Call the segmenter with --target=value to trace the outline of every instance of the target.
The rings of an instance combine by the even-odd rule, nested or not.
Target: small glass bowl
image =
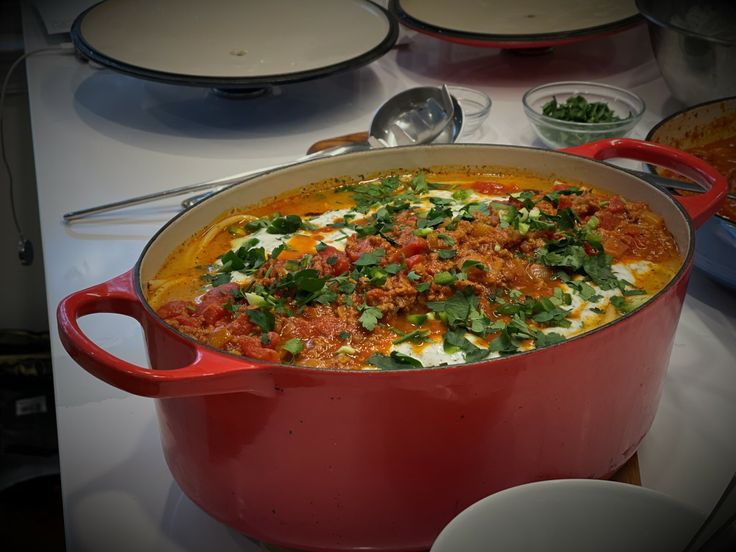
[[[462,109],[463,113],[463,117],[462,136],[468,136],[476,132],[489,114],[491,107],[491,100],[488,95],[479,90],[464,87],[448,86],[449,93],[455,98]]]
[[[576,146],[604,138],[625,136],[639,121],[645,109],[645,102],[637,95],[624,89],[599,83],[570,81],[545,84],[528,90],[522,99],[525,112],[533,128],[542,141],[550,148],[562,148]],[[613,122],[599,123],[590,123],[566,121],[543,115],[543,107],[555,98],[559,104],[564,104],[569,97],[580,95],[589,102],[604,102],[621,120]]]

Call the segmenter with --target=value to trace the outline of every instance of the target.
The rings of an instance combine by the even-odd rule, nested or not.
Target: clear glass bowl
[[[465,136],[469,136],[476,132],[489,114],[491,107],[491,100],[488,95],[479,90],[469,88],[453,86],[448,86],[449,93],[455,98],[462,109],[463,113],[463,123],[461,135]]]
[[[613,86],[591,82],[568,81],[545,84],[528,90],[522,99],[525,112],[533,128],[542,141],[550,148],[564,148],[583,144],[604,138],[625,136],[639,121],[645,109],[645,103],[639,96],[627,90]],[[621,120],[613,122],[599,123],[590,123],[566,121],[543,115],[543,107],[555,98],[559,104],[565,103],[568,98],[579,95],[589,102],[604,102]]]

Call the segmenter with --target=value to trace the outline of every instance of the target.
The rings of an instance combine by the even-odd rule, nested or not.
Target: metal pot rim
[[[636,0],[636,4],[641,15],[649,22],[660,28],[672,31],[689,37],[724,46],[736,46],[736,40],[731,41],[721,38],[707,36],[674,24],[669,21],[665,22],[646,9],[649,5],[644,6],[641,4],[646,4],[646,0]]]

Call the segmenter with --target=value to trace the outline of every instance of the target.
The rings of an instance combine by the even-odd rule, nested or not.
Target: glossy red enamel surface
[[[561,344],[531,352],[473,364],[431,369],[378,372],[318,370],[248,361],[201,346],[172,330],[146,307],[132,271],[97,286],[69,295],[58,308],[60,338],[72,357],[92,374],[128,392],[156,398],[163,450],[171,472],[183,491],[207,513],[249,536],[282,546],[319,551],[378,550],[426,550],[445,525],[461,510],[493,492],[526,482],[555,478],[603,478],[611,475],[635,452],[654,419],[691,268],[691,251],[683,251],[687,264],[670,284],[641,308],[611,324]],[[103,351],[80,331],[76,318],[95,312],[113,312],[135,317],[144,328],[152,370],[137,367]],[[723,179],[706,182],[709,168],[699,166],[695,172],[712,190],[686,208],[698,220],[714,210],[725,187]],[[594,146],[583,146],[577,153],[600,158],[624,152],[630,157],[642,154],[640,145],[613,140]],[[658,155],[664,150],[644,147],[645,155]]]
[[[676,200],[684,206],[695,226],[698,227],[715,214],[725,202],[728,190],[725,178],[706,162],[692,155],[668,146],[628,139],[615,138],[608,140],[602,140],[564,150],[568,152],[598,160],[604,160],[614,158],[625,158],[663,166],[689,177],[705,186],[706,192],[698,195],[684,196],[675,196]]]
[[[273,369],[269,397],[238,393],[157,401],[164,451],[173,474],[188,496],[215,517],[249,535],[286,546],[320,550],[356,550],[369,543],[372,550],[427,550],[437,534],[459,511],[495,491],[526,482],[553,478],[609,476],[633,454],[653,421],[687,282],[684,276],[666,294],[633,317],[579,340],[519,357],[475,365],[412,372],[358,373]]]

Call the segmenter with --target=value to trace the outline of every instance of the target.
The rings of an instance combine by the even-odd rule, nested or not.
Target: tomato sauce
[[[736,188],[736,135],[706,143],[702,146],[687,148],[682,148],[686,151],[705,161],[711,165],[726,178],[730,194],[722,208],[716,214],[723,217],[735,223],[736,223]],[[667,172],[667,176],[675,178],[681,178],[673,173]]]
[[[680,265],[679,252],[662,219],[644,205],[577,184],[557,182],[531,175],[497,174],[413,173],[330,187],[322,184],[276,198],[264,204],[227,213],[178,248],[147,287],[148,302],[168,324],[191,337],[228,352],[271,362],[291,362],[315,367],[399,369],[409,367],[476,360],[558,342],[575,321],[583,329],[596,324],[582,323],[583,301],[599,301],[589,313],[601,323],[630,307],[630,296],[655,294]],[[622,281],[611,269],[614,263],[643,263],[652,270]],[[427,347],[435,347],[431,360],[426,360]],[[605,299],[615,292],[617,301]]]

